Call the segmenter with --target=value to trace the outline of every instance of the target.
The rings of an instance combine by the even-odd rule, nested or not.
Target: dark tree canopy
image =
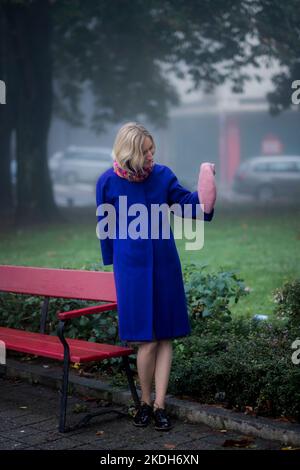
[[[270,64],[275,61],[283,67],[273,78],[276,88],[268,97],[273,111],[277,112],[291,106],[291,82],[300,78],[299,40],[300,36],[300,0],[245,0],[241,1],[227,0],[97,0],[0,0],[0,76],[7,84],[7,104],[0,107],[0,183],[1,209],[12,205],[12,196],[9,167],[11,132],[16,131],[17,145],[18,175],[16,198],[16,214],[19,219],[32,215],[48,218],[50,214],[56,213],[47,164],[47,139],[53,111],[75,125],[82,125],[83,118],[80,106],[80,100],[83,90],[90,89],[94,102],[93,128],[103,132],[106,124],[143,116],[160,126],[166,123],[169,107],[178,103],[178,96],[169,78],[170,71],[180,78],[191,77],[194,88],[209,90],[229,79],[235,92],[242,92],[244,84],[249,78],[245,67],[252,65],[258,69],[261,59]]]

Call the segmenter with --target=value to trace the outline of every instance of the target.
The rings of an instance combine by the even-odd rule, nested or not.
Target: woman
[[[103,261],[104,265],[113,264],[118,304],[119,334],[121,340],[138,345],[137,368],[142,393],[141,398],[141,405],[134,419],[135,426],[147,426],[154,417],[156,430],[171,430],[171,422],[165,410],[165,398],[167,390],[172,360],[172,339],[188,335],[190,331],[181,267],[172,231],[169,238],[162,237],[162,223],[158,222],[158,236],[149,236],[151,226],[155,228],[155,224],[151,218],[151,206],[163,204],[179,204],[182,209],[185,204],[190,204],[192,208],[191,217],[196,218],[199,207],[198,192],[189,192],[180,185],[174,173],[166,166],[154,163],[155,143],[150,133],[140,124],[130,122],[121,127],[116,137],[113,149],[113,167],[101,175],[97,183],[97,207],[103,204],[110,204],[115,211],[115,216],[111,216],[109,220],[115,222],[115,229],[109,229],[109,236],[100,240]],[[141,236],[129,235],[129,228],[137,227],[133,216],[138,203],[147,210],[139,220],[142,226]],[[151,393],[153,377],[155,382],[155,400],[152,404]],[[204,212],[204,220],[212,220],[214,209],[208,214]],[[128,230],[125,236],[121,235],[124,225]],[[104,214],[100,215],[98,210],[98,220],[103,222]],[[127,203],[125,211],[124,199]],[[145,224],[147,233],[145,237]]]

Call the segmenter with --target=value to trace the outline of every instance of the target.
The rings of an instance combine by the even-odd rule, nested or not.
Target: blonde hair
[[[145,138],[148,137],[151,139],[153,146],[153,155],[156,148],[153,137],[145,127],[135,122],[128,122],[121,127],[117,134],[114,144],[112,154],[113,158],[120,166],[122,168],[132,175],[136,173],[144,173],[143,167],[145,163],[145,157],[142,148]]]

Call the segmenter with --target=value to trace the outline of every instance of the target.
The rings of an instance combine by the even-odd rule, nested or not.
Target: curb
[[[300,424],[283,423],[269,418],[251,416],[238,412],[211,405],[204,405],[186,400],[181,400],[170,395],[167,395],[167,408],[169,413],[173,416],[191,423],[203,423],[215,429],[225,429],[239,432],[244,434],[271,440],[279,441],[284,445],[300,446]],[[71,384],[73,392],[86,396],[88,390],[89,396],[98,398],[109,401],[118,405],[128,405],[132,400],[130,392],[126,390],[117,388],[97,379],[86,378],[75,375],[71,370],[70,372],[69,383]],[[58,389],[61,383],[62,368],[52,365],[46,370],[42,365],[32,364],[24,364],[12,359],[8,359],[6,367],[6,376],[20,378],[32,383],[38,383],[48,387]]]

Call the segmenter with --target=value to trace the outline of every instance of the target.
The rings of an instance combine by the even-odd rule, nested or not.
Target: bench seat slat
[[[53,336],[2,327],[0,327],[0,340],[4,341],[7,349],[25,353],[47,357],[59,360],[63,360],[64,355],[63,346],[60,340],[57,336]],[[66,338],[70,348],[70,358],[71,362],[78,362],[78,363],[96,360],[100,361],[109,358],[132,354],[135,351],[131,348],[105,344],[89,342],[81,340]]]

